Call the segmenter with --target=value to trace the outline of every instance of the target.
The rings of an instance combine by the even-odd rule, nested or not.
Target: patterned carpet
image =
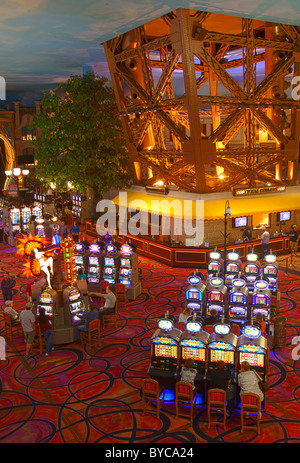
[[[227,421],[227,431],[217,424],[208,429],[206,406],[199,404],[195,410],[193,424],[183,417],[175,419],[173,395],[169,391],[158,420],[154,409],[142,416],[141,383],[146,376],[150,360],[150,340],[158,319],[167,310],[178,316],[184,303],[186,279],[191,270],[171,268],[146,258],[139,258],[144,280],[142,295],[136,300],[119,309],[119,327],[103,330],[101,347],[91,349],[75,343],[59,346],[47,358],[36,351],[28,360],[24,358],[25,348],[23,337],[17,338],[7,344],[6,360],[0,362],[0,372],[3,388],[0,398],[0,443],[192,443],[212,442],[275,443],[300,442],[299,432],[300,418],[300,389],[299,385],[300,361],[292,359],[292,339],[299,334],[299,323],[300,277],[288,276],[280,271],[281,314],[287,317],[287,347],[273,350],[270,355],[270,383],[272,387],[268,392],[266,411],[262,413],[261,433],[251,430],[241,433],[240,413],[236,409]],[[14,307],[18,310],[24,308],[26,281],[21,278],[21,263],[16,260],[14,248],[4,248],[0,244],[1,270],[11,272],[18,280],[14,296]],[[1,318],[1,334],[4,335],[3,322]]]

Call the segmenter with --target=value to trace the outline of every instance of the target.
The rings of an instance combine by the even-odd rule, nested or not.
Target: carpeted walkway
[[[118,327],[102,331],[102,342],[100,347],[92,350],[75,343],[58,347],[47,357],[36,352],[29,360],[24,359],[25,345],[22,337],[8,343],[6,361],[0,361],[0,373],[4,390],[0,396],[0,443],[173,443],[229,442],[274,443],[300,442],[299,430],[300,420],[300,390],[299,386],[300,362],[292,359],[293,337],[299,336],[300,288],[300,278],[294,275],[288,276],[280,271],[281,314],[287,317],[287,347],[273,350],[270,355],[270,382],[272,387],[268,392],[267,408],[262,416],[261,433],[251,430],[241,433],[240,414],[237,409],[227,421],[227,431],[220,425],[213,426],[208,431],[206,406],[199,404],[195,412],[193,423],[182,417],[176,420],[172,394],[168,394],[158,420],[154,409],[142,416],[140,391],[142,379],[146,377],[150,359],[150,339],[157,326],[157,320],[167,310],[178,316],[184,303],[186,282],[190,269],[174,269],[145,258],[139,258],[144,280],[143,293],[137,300],[129,303],[126,307],[120,306]],[[14,248],[4,248],[0,244],[1,270],[9,270],[19,280],[13,300],[16,310],[24,308],[26,281],[21,278],[21,263],[17,261]],[[1,334],[4,335],[3,322],[1,318]]]

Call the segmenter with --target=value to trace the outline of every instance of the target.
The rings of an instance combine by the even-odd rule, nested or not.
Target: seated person
[[[82,268],[79,268],[77,275],[77,279],[80,280],[86,280],[86,274],[84,273]]]
[[[229,386],[231,382],[231,376],[228,370],[225,369],[225,364],[223,360],[219,360],[216,364],[216,368],[215,368],[208,373],[207,378],[209,382],[209,389],[213,389],[217,388],[226,391],[227,407],[227,414],[228,416],[233,407],[234,403],[234,392]]]
[[[78,325],[76,328],[76,332],[77,336],[76,336],[78,343],[80,340],[80,332],[84,332],[87,333],[89,328],[89,324],[92,320],[97,319],[98,319],[98,311],[94,305],[90,304],[87,312],[79,317],[78,315],[78,318],[82,318],[80,319],[85,320],[85,324],[83,325]]]
[[[184,311],[179,315],[178,323],[186,323],[188,318],[191,316],[191,309],[187,307],[186,307]]]
[[[194,360],[190,358],[186,359],[185,363],[181,370],[180,375],[180,381],[188,382],[188,383],[192,384],[194,392],[195,392],[195,383],[194,385],[195,378],[197,374],[197,369],[193,368],[194,364]]]
[[[262,336],[266,336],[267,334],[267,327],[263,317],[263,314],[261,312],[257,312],[256,317],[256,321],[260,323],[261,327],[261,334]]]
[[[105,293],[97,293],[97,297],[101,297],[105,299],[105,301],[103,306],[99,308],[99,317],[102,322],[103,316],[104,315],[110,314],[114,313],[116,305],[116,297],[112,290],[112,286],[108,285],[106,288]]]
[[[12,324],[19,324],[20,322],[18,313],[13,309],[13,301],[11,300],[7,300],[9,301],[5,301],[5,304],[4,313],[8,314],[10,317]]]
[[[215,325],[218,318],[218,313],[216,309],[212,309],[210,310],[210,314],[205,320],[205,325]]]

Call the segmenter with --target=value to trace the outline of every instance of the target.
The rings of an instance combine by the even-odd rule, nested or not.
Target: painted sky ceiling
[[[226,0],[205,0],[201,1],[171,0],[59,0],[0,0],[0,76],[4,77],[6,82],[6,100],[1,101],[2,106],[10,101],[21,100],[22,105],[32,105],[34,99],[39,99],[43,90],[54,88],[72,74],[82,74],[83,70],[94,70],[98,75],[110,77],[103,48],[101,44],[109,39],[163,15],[179,7],[196,9],[237,16],[241,16],[296,25],[300,25],[300,0],[256,0],[248,1]]]

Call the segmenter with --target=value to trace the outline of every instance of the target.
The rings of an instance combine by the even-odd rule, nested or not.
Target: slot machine
[[[242,264],[238,253],[234,251],[232,251],[227,254],[227,259],[225,273],[225,285],[229,288],[233,287],[232,286],[232,281],[233,279],[238,277],[239,273],[240,273]]]
[[[35,217],[35,220],[42,218],[42,209],[38,206],[34,206],[32,209],[32,215],[36,216]]]
[[[210,338],[207,346],[208,350],[208,361],[207,366],[208,374],[210,369],[216,368],[216,362],[220,360],[224,361],[226,369],[231,372],[233,379],[236,377],[236,350],[238,342],[238,338],[235,334],[231,333],[231,322],[222,318],[221,320],[214,325],[214,332],[210,334]]]
[[[238,356],[238,370],[242,369],[241,368],[241,363],[246,360],[250,365],[251,368],[261,375],[263,380],[267,379],[268,372],[269,358],[269,351],[267,343],[267,339],[261,335],[261,328],[259,323],[254,321],[248,321],[244,323],[242,330],[242,335],[238,339],[238,344],[237,348]]]
[[[262,280],[257,280],[254,284],[254,288],[252,296],[251,307],[250,317],[255,318],[258,312],[262,313],[264,321],[269,324],[270,320],[271,296],[271,292],[269,289],[269,285],[267,281],[260,279]]]
[[[70,323],[70,315],[73,326],[74,325],[82,323],[81,316],[86,313],[86,308],[80,291],[76,288],[66,288],[63,292],[63,300],[66,317],[65,317]]]
[[[85,273],[85,247],[83,243],[79,242],[75,244],[75,248],[74,252],[75,256],[75,264],[76,274],[77,274],[79,269],[82,269],[83,273]]]
[[[222,273],[223,259],[221,259],[221,254],[219,251],[215,250],[209,253],[209,257],[210,259],[208,263],[207,277],[210,278],[214,277],[221,273]]]
[[[100,245],[96,243],[92,243],[89,247],[88,252],[89,250],[89,254],[87,260],[87,283],[90,285],[96,285],[100,283],[101,275],[101,257],[102,255]]]
[[[52,325],[54,329],[57,325],[57,318],[58,298],[57,292],[51,288],[47,288],[47,289],[41,292],[37,308],[37,315],[39,315],[39,310],[42,306],[45,310],[45,314],[51,316],[52,324]]]
[[[21,230],[20,225],[20,209],[18,208],[13,208],[12,210],[11,208],[10,214],[12,230],[13,233],[16,234],[20,233]]]
[[[184,365],[186,360],[190,358],[194,360],[194,367],[197,371],[197,379],[201,379],[205,376],[206,370],[207,350],[207,346],[209,339],[210,335],[206,332],[202,330],[203,324],[203,320],[194,313],[193,316],[189,317],[186,324],[186,328],[184,332],[181,337],[179,344],[179,371]]]
[[[119,275],[119,282],[129,287],[134,287],[138,282],[139,277],[138,274],[138,257],[129,244],[125,244],[121,246],[120,251]]]
[[[254,287],[254,283],[260,278],[260,265],[257,254],[253,252],[246,254],[246,263],[244,267],[244,274],[247,284],[248,287],[250,291],[253,291]]]
[[[111,285],[115,285],[117,277],[117,273],[118,257],[117,253],[116,248],[113,244],[107,244],[105,247],[105,253],[103,257],[102,279],[106,281]],[[128,273],[131,271],[129,262],[128,272],[126,275],[128,282],[128,286],[130,283],[130,277],[131,273]]]
[[[245,280],[241,278],[237,278],[232,281],[232,288],[229,294],[228,309],[228,317],[233,321],[237,321],[246,320],[248,316],[249,291]]]
[[[266,255],[264,259],[264,261],[262,265],[262,274],[264,279],[266,279],[269,284],[269,289],[273,295],[277,293],[278,285],[278,265],[276,256],[274,254],[270,253],[270,254]]]
[[[167,314],[158,321],[158,328],[153,335],[151,341],[151,362],[148,371],[149,375],[153,378],[161,378],[165,377],[174,378],[178,373],[179,343],[182,331],[174,327],[177,319],[172,315]]]
[[[37,222],[36,229],[36,235],[40,236],[45,237],[45,228],[43,224],[44,223],[44,219],[42,218],[40,218],[35,221]]]
[[[195,273],[188,276],[188,280],[189,286],[186,292],[186,307],[190,308],[194,312],[201,314],[203,310],[205,302],[205,292],[206,288],[201,279],[200,275]]]
[[[31,209],[29,207],[25,207],[21,209],[22,218],[23,224],[23,230],[28,230],[30,215],[31,217]]]
[[[211,309],[215,309],[220,317],[226,315],[227,307],[227,288],[224,284],[223,279],[219,277],[215,277],[208,280],[206,284],[206,316],[209,316]]]

